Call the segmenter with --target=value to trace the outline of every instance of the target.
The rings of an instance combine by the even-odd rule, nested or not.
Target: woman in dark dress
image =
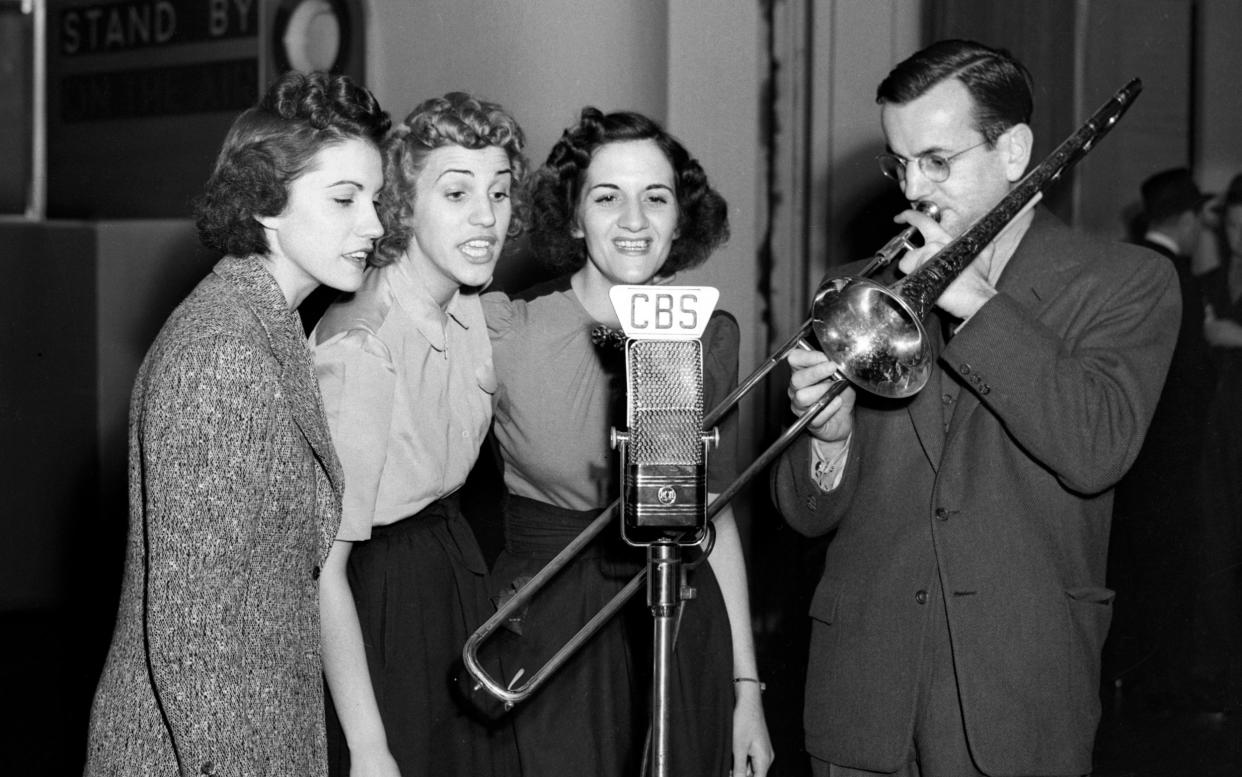
[[[566,130],[536,177],[532,193],[532,248],[541,264],[567,274],[511,298],[499,293],[484,295],[498,381],[494,428],[508,492],[505,508],[505,546],[492,573],[502,597],[521,585],[570,541],[617,495],[617,465],[609,444],[609,427],[624,427],[624,356],[611,337],[598,346],[591,335],[598,326],[619,327],[608,293],[614,285],[661,282],[704,261],[728,236],[726,204],[682,145],[649,118],[633,113],[606,114],[586,107],[576,125]],[[671,774],[685,775],[765,774],[772,755],[761,705],[740,542],[731,510],[715,517],[717,540],[709,560],[691,574],[699,596],[684,607],[675,659],[671,735]],[[650,615],[639,600],[630,618],[613,620],[531,698],[512,711],[524,777],[576,774],[622,777],[639,773],[648,714]],[[643,551],[623,545],[614,529],[600,536],[533,601],[503,640],[505,672],[511,680],[540,666],[643,565]],[[736,384],[738,327],[731,315],[714,315],[704,335],[705,406],[712,407]],[[728,425],[709,472],[709,491],[720,492],[732,480],[735,439]]]

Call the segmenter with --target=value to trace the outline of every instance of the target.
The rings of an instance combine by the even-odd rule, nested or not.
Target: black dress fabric
[[[375,526],[371,540],[355,543],[349,559],[348,575],[357,607],[371,679],[391,752],[403,774],[466,775],[473,777],[510,777],[516,773],[516,751],[509,721],[472,690],[473,682],[461,664],[461,651],[467,639],[491,612],[485,562],[454,496],[433,503],[417,515],[386,526]],[[334,709],[328,716],[332,776],[348,777],[350,756]],[[494,664],[489,669],[497,675],[500,667]]]
[[[573,774],[625,777],[640,774],[650,714],[652,637],[651,615],[641,588],[625,608],[596,634],[529,699],[519,704],[511,713],[520,753],[522,777],[550,777]],[[717,777],[729,774],[731,717],[719,714],[733,706],[731,638],[722,595],[710,567],[705,562],[687,573],[697,596],[684,604],[677,632],[670,689],[670,774]],[[646,565],[644,549],[627,546],[610,526],[559,573],[497,637],[505,677],[518,684],[538,669]],[[497,598],[505,598],[537,572],[598,514],[574,511],[510,494],[506,503],[506,544],[493,571],[493,578],[504,585]]]

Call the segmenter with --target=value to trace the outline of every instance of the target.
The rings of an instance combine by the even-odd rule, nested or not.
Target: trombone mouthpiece
[[[866,276],[887,265],[906,251],[916,246],[911,241],[918,233],[918,227],[911,225],[904,229],[892,238],[874,254],[870,262],[860,274]],[[940,208],[930,201],[921,201],[914,204],[913,208],[939,222]]]

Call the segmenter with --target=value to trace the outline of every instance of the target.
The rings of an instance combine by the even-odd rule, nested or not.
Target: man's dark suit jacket
[[[983,306],[943,349],[928,386],[910,400],[883,400],[860,391],[847,463],[838,489],[824,493],[813,480],[809,438],[789,448],[773,471],[773,493],[779,509],[793,528],[812,537],[836,529],[811,607],[812,627],[805,714],[807,752],[829,762],[878,771],[896,770],[908,756],[912,735],[921,649],[938,585],[943,592],[967,738],[978,767],[990,775],[1087,774],[1100,710],[1098,686],[1100,652],[1110,621],[1113,594],[1104,584],[1113,487],[1135,458],[1159,395],[1176,336],[1180,311],[1176,278],[1167,261],[1141,248],[1078,236],[1041,207],[999,280],[999,294]],[[942,399],[950,380],[961,387],[950,419]]]

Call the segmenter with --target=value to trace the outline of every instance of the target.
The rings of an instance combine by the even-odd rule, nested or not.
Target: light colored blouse
[[[392,265],[368,270],[361,289],[332,304],[309,338],[329,426],[344,472],[344,503],[339,539],[353,541],[370,539],[372,525],[387,525],[415,514],[435,500],[453,493],[465,482],[491,421],[492,395],[496,390],[491,348],[478,295],[457,292],[443,311],[426,291],[413,265],[404,257]]]

